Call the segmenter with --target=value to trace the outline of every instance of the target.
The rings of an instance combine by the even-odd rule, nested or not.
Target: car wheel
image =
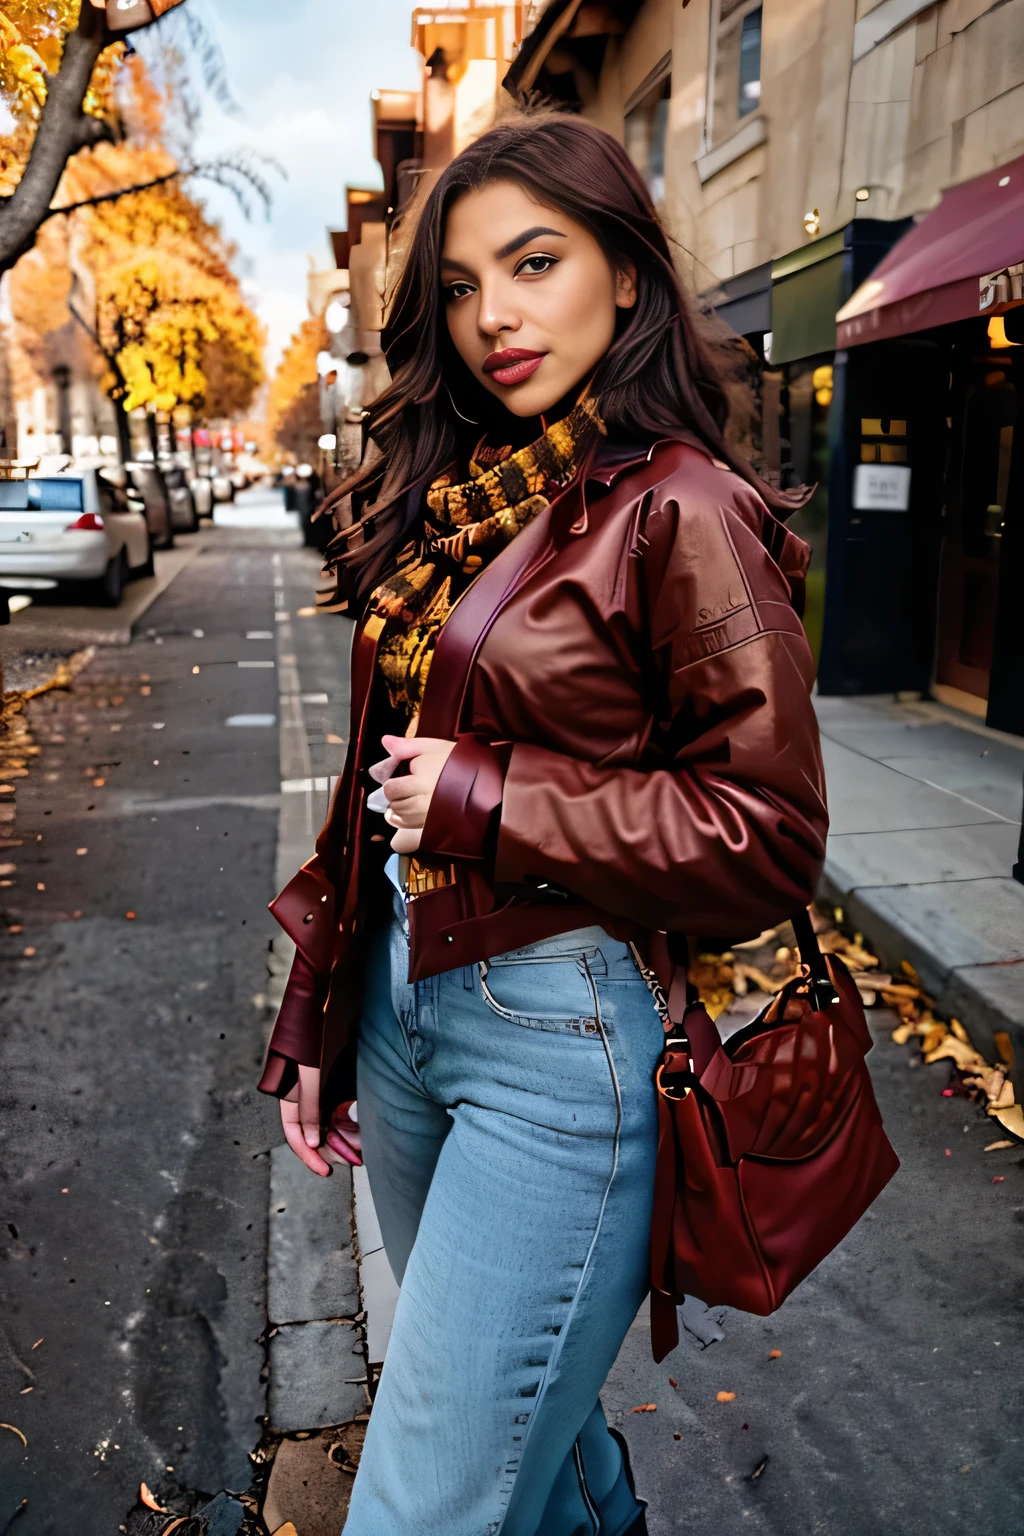
[[[101,605],[112,608],[117,607],[120,603],[124,587],[130,573],[125,549],[122,547],[118,554],[110,559],[104,574],[97,583],[96,599]]]
[[[154,546],[152,535],[147,532],[147,557],[143,563],[136,567],[131,568],[130,573],[133,580],[155,576],[154,557]]]

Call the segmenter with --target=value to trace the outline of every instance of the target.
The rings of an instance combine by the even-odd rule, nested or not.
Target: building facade
[[[762,366],[760,468],[780,483],[818,486],[793,525],[814,548],[807,617],[823,692],[930,692],[1004,729],[1024,735],[1024,641],[1013,611],[1024,570],[1024,428],[1015,431],[1024,347],[1016,344],[1024,300],[1015,267],[1024,257],[1024,0],[549,0],[529,29],[506,83],[521,102],[548,101],[582,113],[621,139],[642,172],[680,250],[680,266],[694,291],[749,343]],[[900,310],[870,286],[911,283]],[[880,328],[868,322],[881,306],[888,316]],[[837,333],[837,312],[854,311]]]
[[[332,382],[322,391],[325,427],[337,441],[329,471],[343,474],[355,466],[360,450],[355,427],[361,408],[384,389],[389,377],[380,344],[388,288],[401,261],[404,219],[416,201],[455,155],[493,124],[498,112],[512,109],[502,85],[536,7],[471,0],[441,4],[411,11],[412,43],[424,62],[418,91],[374,89],[370,96],[374,152],[381,171],[381,188],[347,186],[347,229],[328,231],[336,268],[317,275],[310,297],[311,312],[333,295],[335,307],[345,309],[345,318],[327,308],[332,360],[324,359],[325,376]],[[346,426],[331,432],[327,418]]]

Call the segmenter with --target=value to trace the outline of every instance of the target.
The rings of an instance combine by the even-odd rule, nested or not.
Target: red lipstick
[[[547,354],[523,348],[509,348],[493,352],[484,360],[483,369],[498,383],[504,386],[510,386],[523,382],[535,373]]]

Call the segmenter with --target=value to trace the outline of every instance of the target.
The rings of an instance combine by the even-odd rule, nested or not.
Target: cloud
[[[268,363],[273,366],[293,329],[306,312],[306,275],[311,255],[318,267],[332,263],[327,229],[345,226],[343,187],[347,181],[380,186],[380,171],[373,157],[369,93],[374,87],[417,88],[423,62],[410,46],[412,0],[312,0],[203,0],[197,9],[221,45],[240,116],[228,115],[210,102],[195,148],[197,157],[208,158],[243,146],[279,161],[288,179],[267,170],[275,198],[269,223],[257,209],[248,223],[228,193],[197,181],[192,186],[240,249],[247,288],[259,294],[257,309],[268,328]]]

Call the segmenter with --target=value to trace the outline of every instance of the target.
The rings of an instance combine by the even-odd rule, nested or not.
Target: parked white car
[[[75,473],[0,482],[0,585],[15,586],[18,578],[41,578],[85,584],[88,597],[112,607],[119,603],[125,582],[133,576],[153,573],[147,522],[136,504],[130,507],[124,493],[103,479],[101,470],[89,469]]]

